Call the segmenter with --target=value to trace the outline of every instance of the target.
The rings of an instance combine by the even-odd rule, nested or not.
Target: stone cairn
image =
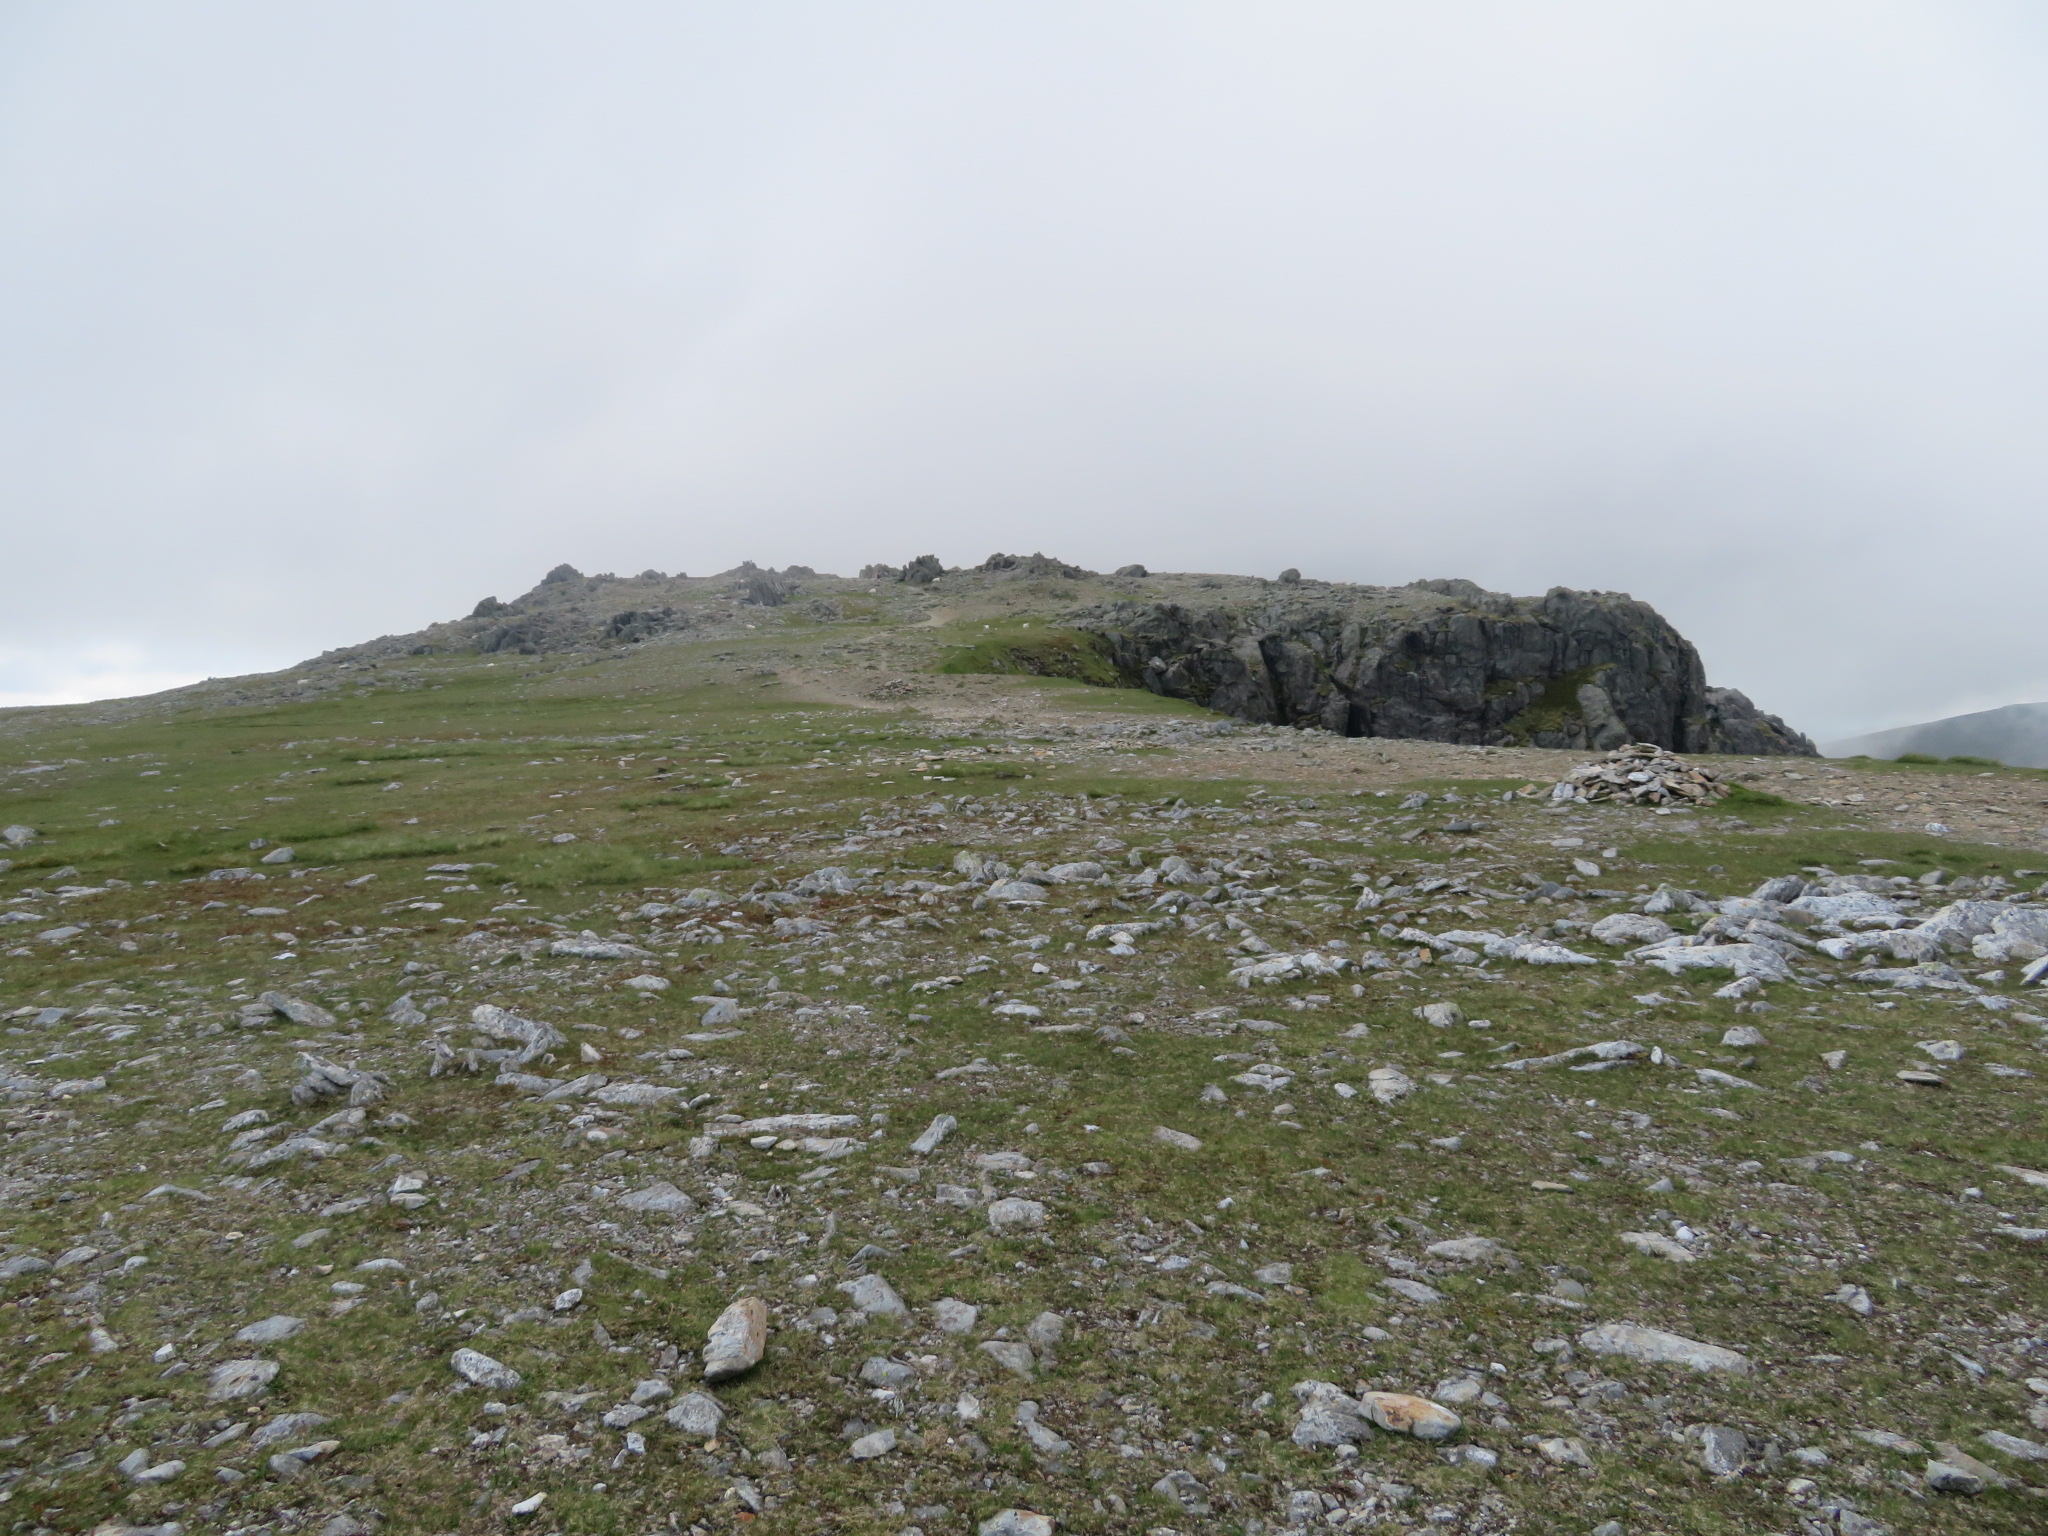
[[[1646,743],[1632,743],[1607,754],[1603,759],[1576,767],[1552,790],[1554,800],[1584,803],[1615,801],[1645,805],[1710,804],[1728,795],[1731,787],[1712,771],[1684,762],[1662,747]]]

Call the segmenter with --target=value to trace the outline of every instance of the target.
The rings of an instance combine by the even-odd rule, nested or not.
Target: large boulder
[[[1539,599],[1485,592],[1469,581],[1425,581],[1402,588],[1289,585],[1270,589],[1255,602],[1204,606],[1119,601],[1076,615],[1075,626],[1102,637],[1119,672],[1132,684],[1258,723],[1317,727],[1347,735],[1604,750],[1636,740],[1683,752],[1814,755],[1813,743],[1733,690],[1708,686],[1697,650],[1654,609],[1623,594],[1553,589]]]

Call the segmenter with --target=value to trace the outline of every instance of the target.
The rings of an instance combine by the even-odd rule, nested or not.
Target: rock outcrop
[[[1342,734],[1602,750],[1638,740],[1685,752],[1814,755],[1813,743],[1732,689],[1708,687],[1698,652],[1654,609],[1623,594],[1554,589],[1538,599],[1486,592],[1470,581],[1442,580],[1396,588],[1338,588],[1312,583],[1271,589],[1253,602],[1210,606],[1116,601],[1075,617],[1076,626],[1102,638],[1126,681],[1259,723],[1313,726]]]
[[[893,664],[912,670],[1065,677],[1100,686],[1143,687],[1255,723],[1323,728],[1336,734],[1603,751],[1634,741],[1685,753],[1814,755],[1813,743],[1733,690],[1708,686],[1698,652],[1654,609],[1623,594],[1554,589],[1540,598],[1491,593],[1466,580],[1418,581],[1402,587],[1331,583],[1287,569],[1276,578],[1161,572],[1130,564],[1107,576],[1044,554],[993,554],[976,566],[946,568],[935,554],[866,568],[858,581],[792,565],[779,571],[747,563],[704,578],[647,570],[632,578],[556,566],[531,590],[511,599],[483,598],[466,617],[328,652],[276,679],[208,681],[196,693],[245,705],[270,696],[302,699],[381,677],[417,683],[408,659],[439,654],[607,657],[649,642],[714,643],[737,640],[791,643],[806,626],[851,624],[893,631]],[[817,636],[830,663],[845,638]]]

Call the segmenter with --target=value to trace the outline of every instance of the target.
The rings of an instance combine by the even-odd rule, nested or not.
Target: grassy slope
[[[2041,1162],[2041,1080],[1984,1076],[1986,1059],[2039,1068],[2037,1030],[1924,996],[1887,1009],[1855,988],[1775,989],[1764,1049],[1722,1049],[1732,1005],[1654,972],[1504,970],[1239,991],[1220,944],[1167,932],[1121,961],[1082,941],[1110,892],[1067,888],[1046,911],[968,910],[964,897],[835,898],[828,942],[774,942],[760,907],[737,908],[717,945],[630,917],[649,892],[781,882],[823,862],[929,876],[960,846],[1078,856],[1109,835],[1149,857],[1236,845],[1283,890],[1245,914],[1268,937],[1382,942],[1342,896],[1350,871],[1509,885],[1509,870],[1563,876],[1557,818],[1531,804],[1485,807],[1496,830],[1475,841],[1425,834],[1372,796],[1303,803],[1252,781],[1186,777],[1172,758],[939,733],[916,717],[793,703],[728,643],[715,668],[688,647],[623,662],[437,661],[417,689],[84,728],[54,716],[14,757],[77,764],[8,783],[0,813],[43,834],[5,879],[6,894],[119,878],[130,886],[30,910],[91,925],[70,945],[22,939],[0,966],[0,1004],[139,1006],[130,1022],[7,1020],[6,1063],[48,1079],[108,1076],[106,1093],[12,1105],[4,1243],[50,1256],[81,1243],[149,1262],[79,1285],[101,1261],[9,1283],[0,1332],[15,1387],[0,1404],[12,1480],[0,1525],[65,1530],[176,1513],[193,1530],[375,1507],[395,1530],[498,1530],[515,1498],[550,1493],[532,1529],[590,1533],[732,1525],[737,1476],[776,1500],[764,1529],[897,1532],[926,1504],[930,1531],[1015,1503],[1052,1509],[1068,1530],[1241,1529],[1296,1487],[1347,1491],[1349,1473],[1288,1443],[1290,1385],[1304,1376],[1417,1390],[1494,1361],[1512,1429],[1474,1428],[1504,1459],[1490,1476],[1383,1437],[1361,1463],[1466,1529],[1786,1530],[1788,1464],[1716,1482],[1669,1427],[1725,1422],[1778,1449],[1821,1444],[1837,1461],[1815,1477],[1904,1529],[2035,1531],[2042,1507],[2017,1491],[1923,1504],[1892,1485],[1920,1465],[1844,1438],[1865,1424],[1965,1443],[1990,1426],[2026,1435],[2026,1337],[2041,1333],[2040,1255],[1988,1235],[1999,1209],[2038,1225],[2041,1200],[1990,1165]],[[1839,829],[1826,812],[1761,806],[1697,832],[1617,809],[1574,818],[1622,885],[1671,881],[1731,893],[1798,866],[1879,857],[1966,873],[2010,866],[2009,852]],[[493,1000],[557,1022],[619,1078],[672,1072],[714,1102],[586,1123],[469,1076],[426,1077],[423,1035],[383,1018],[398,992],[447,997],[436,1023]],[[779,1308],[767,1364],[722,1391],[730,1432],[707,1452],[646,1419],[650,1454],[610,1467],[623,1435],[546,1404],[543,1393],[590,1391],[608,1408],[746,1291]],[[336,1108],[290,1105],[297,1043],[391,1071],[405,1125],[246,1189],[223,1184],[221,1118],[250,1106],[305,1126]],[[685,1147],[708,1115],[800,1108],[886,1116],[884,1137],[819,1185],[796,1182],[815,1159],[735,1144],[696,1164]],[[1735,1380],[1532,1354],[1591,1319],[1647,1322],[1745,1349],[1759,1371]],[[1502,1075],[1486,1062],[1624,1034],[1757,1080],[1760,1092],[1703,1093],[1680,1073]],[[1049,1233],[1010,1238],[928,1195],[937,1179],[979,1183],[968,1153],[1016,1147],[1040,1162]],[[987,1308],[975,1339],[1053,1308],[1076,1318],[1053,1370],[1028,1387],[921,1313],[947,1294]],[[1431,1273],[1447,1303],[1419,1309],[1378,1286],[1390,1251],[1419,1258],[1418,1221],[1439,1235],[1490,1234],[1522,1256],[1520,1273]],[[202,1436],[288,1408],[324,1411],[342,1448],[299,1479],[274,1478],[242,1440],[207,1451]],[[908,1326],[800,1330],[867,1244],[916,1313]],[[956,1419],[895,1417],[854,1379],[863,1358],[929,1356],[924,1402],[979,1394],[981,1455]],[[585,929],[633,933],[657,961],[555,962],[458,942],[481,929],[514,941]],[[620,1210],[603,1195],[659,1176],[757,1209],[676,1229]],[[992,1017],[999,989],[1125,1025],[1136,1056]],[[715,977],[762,1011],[676,1069],[636,1059],[683,1042]],[[270,985],[318,999],[349,1022],[333,1031],[238,1027],[233,1002]],[[503,1417],[451,1386],[447,1355],[468,1342],[525,1374]],[[1712,1236],[1712,1258],[1688,1267],[1633,1255],[1614,1234],[1677,1218]],[[206,1368],[243,1353],[279,1361],[280,1380],[258,1405],[206,1403]],[[878,1171],[940,1109],[962,1127],[908,1193]],[[1934,1034],[1971,1047],[1949,1090],[1916,1093],[1891,1077]],[[426,1176],[433,1204],[319,1215],[400,1173]],[[904,1448],[870,1465],[846,1460],[840,1425],[852,1417],[897,1424]],[[1391,1109],[1333,1092],[1391,1061],[1424,1085]],[[252,838],[299,850],[262,888],[190,877],[255,859]],[[1503,901],[1463,916],[1415,898],[1424,927],[1489,926],[1558,914]],[[1297,1272],[1259,1306],[1203,1289],[1283,1258]],[[132,1445],[190,1465],[165,1487],[139,1490],[111,1465]],[[581,1258],[595,1269],[569,1322],[499,1319],[549,1302]],[[335,1320],[330,1285],[377,1255],[405,1261]],[[1149,1485],[1176,1467],[1206,1484],[1214,1514],[1171,1511]],[[310,1320],[302,1336],[261,1350],[231,1343],[233,1329],[278,1312]],[[1048,1462],[1013,1424],[1023,1397],[1077,1449]],[[1522,1444],[1550,1434],[1584,1439],[1596,1470],[1556,1468]],[[1281,1060],[1298,1076],[1277,1096],[1231,1083],[1249,1059]],[[1412,1009],[1451,998],[1490,1032],[1431,1030]],[[1194,1017],[1221,1003],[1289,1026],[1269,1036]],[[988,815],[917,816],[927,795],[988,795]],[[1533,1298],[1571,1275],[1591,1284],[1587,1315]],[[1787,1170],[1780,1157],[1854,1149],[1854,1169]],[[905,988],[985,955],[991,966],[928,996]],[[1879,1300],[1868,1322],[1826,1298],[1849,1281]],[[448,860],[490,864],[444,891],[422,877]],[[1039,998],[1033,956],[1083,989]],[[594,1451],[568,1467],[545,1461],[547,1433]],[[647,968],[676,982],[652,999],[616,985]],[[1192,1157],[1151,1138],[1163,1123],[1206,1140]],[[1625,1395],[1546,1407],[1602,1380]],[[1176,1248],[1196,1263],[1175,1274],[1141,1261]],[[84,1330],[98,1318],[120,1347],[93,1355]],[[800,1017],[798,997],[867,1012]],[[165,1378],[158,1345],[198,1368]],[[979,1056],[991,1072],[936,1080]],[[167,1182],[209,1197],[145,1196]]]

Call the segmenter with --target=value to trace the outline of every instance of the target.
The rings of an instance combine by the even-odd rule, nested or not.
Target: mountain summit
[[[1555,588],[1540,597],[1511,597],[1456,578],[1383,586],[1313,580],[1290,570],[1276,578],[1152,572],[1136,564],[1106,576],[1044,555],[995,554],[974,568],[948,568],[928,554],[900,566],[871,564],[856,578],[747,564],[713,576],[584,574],[564,564],[510,602],[487,596],[464,618],[327,654],[311,667],[383,665],[433,653],[597,654],[652,644],[774,635],[816,665],[833,659],[818,627],[849,621],[893,629],[911,671],[1039,673],[1152,691],[1250,722],[1318,728],[1340,735],[1601,750],[1638,740],[1685,752],[1813,756],[1813,742],[1733,689],[1709,686],[1697,649],[1653,608],[1625,594]]]

